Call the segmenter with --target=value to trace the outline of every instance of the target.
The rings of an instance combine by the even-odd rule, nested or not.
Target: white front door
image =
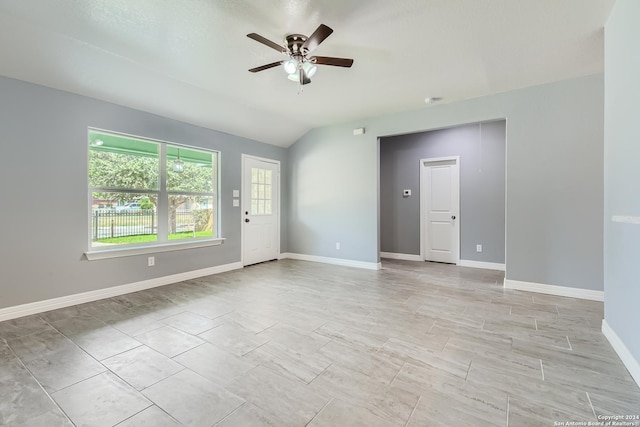
[[[280,190],[280,165],[278,161],[258,158],[243,155],[243,183],[242,206],[242,261],[245,266],[278,258],[280,247],[279,216],[280,204],[279,198]]]
[[[459,189],[458,158],[444,158],[421,160],[421,186],[422,216],[421,220],[423,234],[421,239],[423,246],[424,260],[457,264],[459,260]]]

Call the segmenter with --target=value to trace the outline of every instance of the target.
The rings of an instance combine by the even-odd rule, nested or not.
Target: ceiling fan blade
[[[308,38],[302,46],[302,50],[308,52],[312,51],[330,35],[332,34],[333,30],[329,27],[323,24],[319,24],[321,25],[316,29],[312,35],[308,37]]]
[[[328,57],[320,56],[315,56],[311,58],[316,64],[325,65],[344,67],[348,68],[352,66],[354,61],[353,59],[345,58]]]
[[[302,68],[300,68],[299,73],[299,80],[301,84],[301,85],[305,85],[311,82],[311,80],[310,79]]]
[[[254,68],[247,70],[249,71],[253,73],[254,73],[268,69],[273,68],[282,64],[283,61],[280,61],[276,62],[268,64]]]
[[[255,33],[254,33],[247,34],[247,38],[248,37],[280,52],[283,53],[286,51],[284,47]]]

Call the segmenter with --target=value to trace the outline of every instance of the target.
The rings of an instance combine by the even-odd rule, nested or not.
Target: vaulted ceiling
[[[444,97],[443,103],[600,72],[603,71],[603,26],[615,0],[195,0],[0,0],[0,75],[10,77],[104,100],[244,137],[287,147],[312,128],[393,112],[426,108],[424,98],[431,96]],[[246,37],[252,31],[279,43],[289,33],[311,34],[321,22],[335,30],[315,51],[317,55],[355,58],[352,69],[322,66],[301,94],[280,67],[253,74],[248,69],[285,58],[277,52]]]

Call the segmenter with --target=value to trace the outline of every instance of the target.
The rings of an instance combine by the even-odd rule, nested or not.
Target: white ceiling
[[[404,110],[426,108],[424,97],[439,96],[449,102],[603,71],[603,26],[615,0],[194,0],[0,0],[0,75],[81,94],[279,146],[289,146],[311,128]],[[279,53],[246,37],[252,31],[279,43],[287,33],[311,34],[321,22],[335,30],[314,53],[318,55],[355,58],[352,69],[322,66],[301,94],[280,67],[253,74],[247,69],[282,59]]]

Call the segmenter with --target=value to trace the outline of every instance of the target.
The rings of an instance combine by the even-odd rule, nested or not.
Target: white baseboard
[[[640,363],[634,357],[621,339],[609,325],[605,318],[602,323],[602,332],[608,340],[637,384],[640,386]]]
[[[155,278],[133,283],[122,285],[45,300],[0,309],[0,321],[3,321],[56,309],[112,297],[170,284],[242,268],[242,264],[239,262],[219,266],[202,269]]]
[[[380,252],[380,257],[382,258],[393,259],[411,261],[423,261],[422,257],[420,255],[408,254],[398,253],[384,252]]]
[[[600,291],[560,286],[513,280],[505,278],[504,281],[504,288],[554,295],[582,299],[598,301],[604,301],[604,292]]]
[[[481,261],[465,260],[460,259],[457,266],[476,268],[493,270],[506,271],[505,264],[501,263],[483,262]]]
[[[353,260],[326,257],[302,254],[294,253],[281,253],[278,259],[291,259],[323,263],[351,267],[373,270],[381,270],[381,263],[376,263]]]

